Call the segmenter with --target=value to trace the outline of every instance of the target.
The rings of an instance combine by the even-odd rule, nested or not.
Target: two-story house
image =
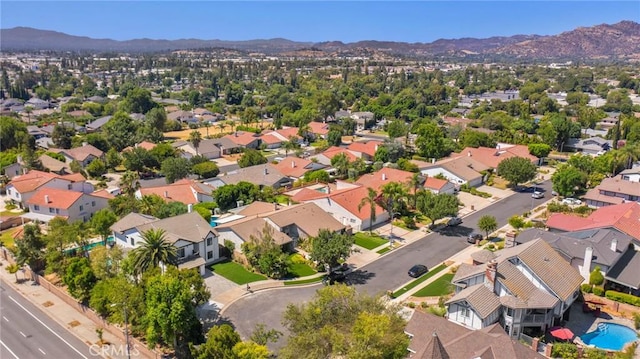
[[[599,207],[625,203],[626,202],[640,202],[640,182],[633,182],[625,179],[620,175],[612,178],[606,178],[597,186],[587,192],[583,198],[588,206]]]
[[[26,201],[29,211],[22,216],[31,220],[35,220],[47,223],[52,219],[56,217],[62,217],[68,219],[69,222],[82,221],[87,221],[92,217],[94,213],[104,208],[108,207],[108,198],[65,189],[43,187],[39,189]]]
[[[116,244],[126,248],[136,248],[144,242],[143,234],[150,229],[161,229],[165,231],[165,238],[177,248],[178,267],[182,269],[197,268],[201,275],[205,275],[205,266],[213,263],[219,260],[218,238],[212,227],[196,211],[188,213],[163,219],[158,219],[151,216],[134,213],[130,213],[111,226]]]
[[[55,188],[84,193],[90,193],[94,191],[93,185],[87,182],[84,177],[80,174],[58,175],[54,173],[38,171],[33,170],[23,175],[14,177],[6,186],[7,195],[9,200],[17,204],[21,208],[26,208],[28,199],[40,188]]]
[[[565,317],[570,306],[578,296],[583,277],[544,240],[540,239],[496,252],[496,258],[485,264],[470,265],[462,263],[451,282],[456,286],[456,294],[446,302],[448,319],[473,329],[481,329],[498,322],[512,338],[518,338],[522,332],[529,335],[538,335]]]

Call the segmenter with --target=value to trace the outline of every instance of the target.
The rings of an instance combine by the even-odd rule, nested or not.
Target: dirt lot
[[[169,139],[180,140],[184,140],[188,139],[190,134],[194,129],[184,129],[186,130],[165,132],[164,134],[165,138]],[[229,133],[233,130],[231,126],[224,126],[222,130],[219,126],[219,124],[224,124],[224,120],[223,122],[213,123],[208,129],[208,134],[212,136],[217,135],[221,133]],[[202,127],[197,129],[201,134],[204,139],[207,135],[207,127]],[[272,124],[266,121],[262,123],[262,128],[267,128]],[[254,127],[257,125],[254,123],[249,126]],[[239,125],[241,124],[238,120],[235,124]]]

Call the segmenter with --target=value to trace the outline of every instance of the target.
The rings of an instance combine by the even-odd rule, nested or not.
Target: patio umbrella
[[[550,334],[554,337],[561,340],[569,340],[573,339],[574,335],[574,334],[570,329],[562,327],[555,327],[550,329]]]

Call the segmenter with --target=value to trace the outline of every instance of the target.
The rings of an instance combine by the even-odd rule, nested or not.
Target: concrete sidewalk
[[[31,280],[23,280],[26,276],[20,270],[17,274],[18,279],[22,280],[20,284],[16,283],[16,275],[8,273],[5,268],[11,264],[0,256],[0,262],[2,265],[0,268],[0,279],[5,285],[9,285],[35,305],[52,319],[65,328],[79,339],[88,345],[96,344],[99,340],[96,331],[98,327],[95,323],[46,289],[38,285],[32,285]],[[103,340],[113,345],[124,347],[124,342],[119,340],[117,337],[104,330],[103,335]],[[122,359],[126,359],[126,353],[119,355],[113,355],[104,358]],[[110,354],[117,354],[115,350]]]

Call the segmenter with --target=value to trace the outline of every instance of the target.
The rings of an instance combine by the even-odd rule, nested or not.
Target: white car
[[[544,198],[544,193],[539,191],[534,191],[532,194],[532,198],[539,199]]]
[[[578,199],[572,198],[571,198],[564,198],[562,201],[563,204],[572,205],[579,205],[583,203]]]

